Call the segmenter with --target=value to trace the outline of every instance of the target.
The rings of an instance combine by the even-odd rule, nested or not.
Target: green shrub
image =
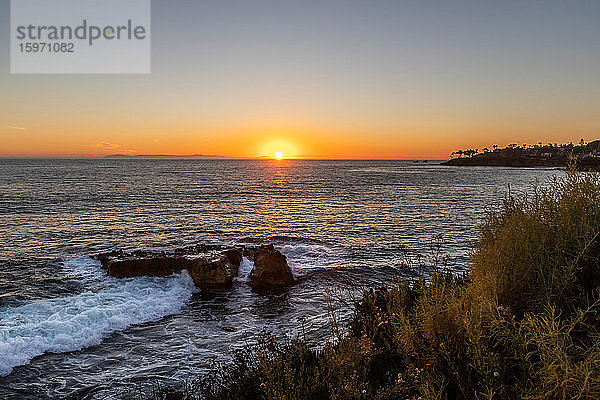
[[[490,214],[488,221],[482,226],[480,239],[475,246],[470,270],[471,288],[476,295],[508,308],[512,312],[520,316],[529,311],[541,312],[547,304],[554,304],[565,313],[584,305],[595,294],[594,290],[600,282],[600,179],[598,174],[570,172],[564,179],[554,179],[547,188],[536,187],[532,195],[519,200],[505,199],[502,210]]]
[[[528,314],[519,322],[503,320],[509,328],[505,332],[511,341],[512,353],[508,352],[500,357],[498,366],[503,385],[496,388],[495,394],[503,393],[507,398],[542,399],[599,399],[600,384],[598,380],[599,367],[598,362],[598,326],[591,327],[596,343],[589,342],[586,346],[578,345],[574,339],[573,329],[585,319],[585,314],[597,312],[596,306],[579,313],[573,319],[565,320],[559,315],[554,307],[548,307],[544,312],[537,314]],[[494,347],[487,347],[487,354],[493,354]],[[515,368],[521,371],[519,379],[516,379]],[[474,360],[481,359],[477,356]]]

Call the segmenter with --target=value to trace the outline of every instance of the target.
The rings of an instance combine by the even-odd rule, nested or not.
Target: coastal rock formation
[[[197,287],[204,288],[218,288],[230,286],[234,277],[238,274],[239,265],[242,259],[242,248],[228,248],[223,250],[217,246],[200,245],[176,250],[172,253],[143,251],[135,251],[131,253],[126,253],[122,251],[117,251],[97,255],[96,257],[110,276],[121,278],[140,276],[168,276],[174,273],[178,273],[186,269]]]
[[[261,289],[281,287],[292,285],[294,281],[291,271],[287,263],[286,257],[278,251],[271,245],[256,248],[254,254],[254,267],[249,276],[250,285],[256,288]]]
[[[137,250],[129,253],[121,250],[95,255],[109,276],[123,278],[141,276],[151,276],[158,277],[167,276],[187,270],[195,285],[205,289],[229,287],[238,273],[242,258],[246,257],[255,263],[254,268],[250,274],[250,284],[254,287],[266,289],[272,287],[281,287],[293,284],[294,280],[285,256],[275,249],[272,245],[235,247],[215,246],[200,244],[200,245],[176,249],[172,252],[156,252]]]
[[[215,259],[209,259],[199,258],[185,261],[182,265],[184,269],[188,271],[196,286],[203,288],[212,287],[226,287],[231,285],[233,278],[237,276],[240,263],[233,264],[227,255],[224,254]],[[239,259],[241,260],[241,254]]]

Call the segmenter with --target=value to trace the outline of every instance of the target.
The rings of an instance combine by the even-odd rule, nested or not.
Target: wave
[[[234,280],[236,281],[243,282],[248,282],[249,280],[249,276],[251,272],[254,267],[254,262],[245,257],[243,257],[241,262],[240,265],[238,275]]]
[[[186,272],[164,278],[146,277],[119,279],[106,276],[97,261],[86,256],[66,261],[65,267],[81,279],[87,291],[74,296],[38,301],[31,301],[22,305],[4,308],[0,316],[0,376],[9,375],[14,367],[27,364],[35,357],[48,352],[57,353],[74,351],[101,343],[103,339],[130,326],[158,320],[166,316],[179,312],[189,299],[195,288],[192,280]]]
[[[346,247],[335,244],[330,244],[324,241],[312,238],[281,235],[264,237],[245,237],[239,241],[243,244],[263,244],[270,243],[274,245],[276,249],[282,252],[287,258],[288,263],[295,278],[301,277],[307,274],[310,270],[342,267],[348,263],[349,257],[349,251]]]
[[[315,269],[323,269],[340,267],[346,264],[348,260],[348,254],[347,249],[339,246],[332,246],[324,244],[314,243],[289,243],[276,246],[287,258],[290,266],[295,277],[299,277],[304,275],[309,271]]]
[[[303,277],[312,270],[317,269],[321,269],[342,267],[348,263],[349,259],[349,248],[336,244],[331,244],[321,240],[306,237],[282,235],[276,235],[265,237],[245,237],[239,240],[239,244],[273,244],[277,250],[286,256],[288,264],[295,278]],[[247,281],[247,279],[237,277],[239,281]]]

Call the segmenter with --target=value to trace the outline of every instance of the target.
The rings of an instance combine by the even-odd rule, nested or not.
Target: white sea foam
[[[124,279],[108,278],[94,260],[87,258],[80,258],[67,261],[65,267],[72,270],[86,283],[95,283],[95,289],[74,296],[38,301],[32,301],[25,304],[0,310],[0,375],[4,376],[10,373],[14,367],[27,364],[32,359],[47,352],[59,353],[77,350],[101,343],[103,339],[115,332],[123,330],[132,325],[158,320],[167,315],[177,313],[188,300],[194,290],[193,282],[185,271],[181,274],[163,278],[144,277]]]
[[[247,257],[243,257],[241,262],[240,265],[238,275],[235,279],[237,281],[243,282],[247,282],[250,274],[252,270],[254,267],[254,262],[250,261]]]
[[[306,274],[309,270],[317,268],[328,268],[340,266],[345,262],[346,256],[343,249],[333,248],[327,245],[318,243],[289,243],[277,247],[286,257],[294,276],[298,277]]]
[[[76,279],[87,286],[96,287],[104,285],[107,278],[106,271],[102,269],[100,261],[87,256],[82,256],[65,260],[63,264],[66,276],[69,279]]]

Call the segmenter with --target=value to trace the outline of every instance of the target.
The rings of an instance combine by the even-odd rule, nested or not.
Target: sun
[[[278,151],[274,153],[274,156],[277,160],[281,160],[283,157],[284,156],[282,152],[280,151]]]

